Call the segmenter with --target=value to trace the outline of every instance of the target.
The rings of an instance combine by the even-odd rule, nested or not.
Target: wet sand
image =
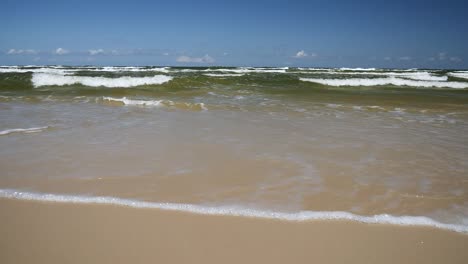
[[[138,209],[115,206],[63,204],[0,199],[0,263],[200,263],[468,263],[468,235],[431,228],[364,224],[344,221],[286,222],[282,221],[223,216],[206,216],[149,209]]]

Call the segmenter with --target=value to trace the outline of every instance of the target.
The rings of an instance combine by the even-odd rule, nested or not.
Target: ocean
[[[111,204],[141,208],[155,208],[213,215],[228,215],[277,219],[288,221],[331,220],[339,219],[371,223],[429,226],[468,233],[468,71],[456,70],[348,68],[191,67],[91,67],[41,66],[1,66],[0,71],[0,197],[6,198],[54,202]]]

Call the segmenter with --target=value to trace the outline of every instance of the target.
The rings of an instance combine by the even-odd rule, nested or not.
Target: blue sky
[[[233,66],[292,66],[339,67],[468,68],[468,1],[397,0],[389,1],[374,0],[352,1],[328,0],[290,1],[246,1],[242,0],[234,1],[143,1],[139,0],[127,1],[63,1],[3,0],[0,15],[0,65],[47,65],[51,64],[74,65],[139,65],[208,66],[212,65]]]

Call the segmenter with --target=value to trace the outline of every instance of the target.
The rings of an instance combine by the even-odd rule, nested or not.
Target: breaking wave
[[[338,70],[347,71],[375,71],[378,69],[374,68],[341,68]]]
[[[468,72],[450,72],[452,73],[447,73],[451,76],[458,78],[468,79]]]
[[[359,222],[373,224],[387,224],[405,226],[423,226],[455,231],[455,232],[468,233],[468,226],[452,224],[442,223],[427,217],[421,216],[396,216],[385,214],[366,216],[357,215],[352,213],[341,211],[300,211],[291,213],[266,210],[253,209],[237,206],[206,206],[193,204],[173,203],[166,203],[150,202],[112,197],[93,196],[63,195],[43,193],[25,192],[9,189],[0,189],[0,198],[34,201],[79,204],[91,204],[114,205],[126,207],[156,209],[171,211],[178,211],[204,215],[217,215],[245,217],[282,220],[298,222],[324,220],[341,220]]]
[[[422,81],[410,80],[393,77],[386,78],[376,78],[372,79],[368,78],[361,78],[339,79],[330,79],[308,78],[300,78],[301,81],[311,82],[331,86],[372,86],[391,85],[400,86],[423,87],[450,88],[461,89],[468,88],[468,83],[458,82],[449,82],[427,81]]]
[[[79,76],[61,75],[57,74],[43,73],[34,73],[32,77],[32,82],[34,87],[47,86],[58,86],[78,84],[95,87],[99,87],[101,86],[113,88],[118,87],[131,87],[145,85],[150,85],[161,84],[169,81],[173,79],[172,77],[163,75],[157,75],[150,77],[133,77],[127,76],[116,78],[99,77]]]
[[[244,74],[228,74],[230,73],[222,74],[207,73],[203,75],[206,75],[204,76],[215,77],[237,77],[244,76]]]
[[[397,77],[405,78],[414,80],[433,81],[447,81],[449,77],[445,76],[437,76],[432,74],[428,72],[421,71],[415,72],[395,72],[387,71],[383,72],[375,71],[359,71],[355,72],[345,71],[346,72],[340,71],[333,71],[329,70],[331,71],[326,71],[314,72],[317,73],[332,75],[350,75],[357,76],[361,75],[372,76]]]
[[[169,72],[168,67],[153,67],[149,68],[145,67],[117,66],[95,67],[77,67],[73,68],[69,67],[51,67],[53,66],[45,67],[33,67],[35,66],[27,67],[20,67],[16,66],[6,67],[2,66],[0,69],[0,73],[40,73],[63,74],[72,74],[75,72],[83,71],[96,72],[150,72],[160,72],[167,73]]]
[[[243,67],[239,68],[230,68],[210,69],[203,70],[206,71],[214,72],[243,73],[286,73],[288,69],[287,67],[281,68],[260,68],[246,67]]]

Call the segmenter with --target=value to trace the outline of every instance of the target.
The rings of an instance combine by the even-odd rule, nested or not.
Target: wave
[[[468,79],[468,72],[450,72],[452,73],[448,73],[448,75],[458,78]]]
[[[24,128],[13,129],[9,129],[1,131],[0,132],[0,136],[6,135],[14,133],[33,133],[40,132],[48,128],[48,126],[44,126],[46,127],[37,127],[22,129]]]
[[[59,74],[63,75],[72,74],[78,70],[67,69],[55,68],[21,68],[13,67],[11,68],[0,68],[0,73],[42,73]]]
[[[101,86],[113,88],[118,87],[131,87],[144,85],[148,85],[161,84],[169,81],[173,79],[172,77],[163,75],[157,75],[150,77],[133,77],[127,76],[116,78],[99,77],[79,76],[74,76],[54,74],[44,73],[34,73],[32,77],[32,82],[34,87],[47,86],[57,85],[58,86],[78,84],[81,84],[86,86],[99,87]]]
[[[332,71],[337,69],[329,68],[312,68],[310,67],[306,68],[302,67],[298,67],[297,70],[302,71]]]
[[[125,105],[135,106],[170,107],[177,108],[175,109],[196,110],[200,111],[203,110],[208,110],[204,103],[194,103],[176,102],[169,100],[143,100],[129,99],[125,97],[121,98],[103,97],[102,100],[109,102],[114,102]]]
[[[398,73],[390,72],[388,73],[384,73],[381,75],[395,76],[407,78],[415,80],[430,81],[447,81],[449,77],[445,76],[435,76],[427,72],[418,72]]]
[[[206,74],[213,74],[213,72],[222,72],[228,74],[237,74],[260,73],[287,73],[288,68],[287,67],[281,68],[261,68],[245,67],[242,67],[238,68],[218,68],[196,69],[172,69],[171,72],[189,73],[210,72]]]
[[[374,68],[341,68],[338,70],[347,71],[375,71],[378,69]]]
[[[81,67],[70,67],[50,66],[46,67],[36,66],[24,66],[26,67],[10,66],[11,67],[0,66],[0,73],[44,73],[67,74],[72,74],[79,71],[99,72],[103,71],[108,72],[158,72],[169,73],[169,67],[154,67],[150,68],[146,67],[116,66],[96,67],[79,66]]]
[[[445,76],[435,76],[431,74],[428,72],[407,72],[403,73],[393,72],[370,72],[369,75],[383,75],[393,77],[399,77],[411,79],[415,80],[430,81],[447,81],[449,77]],[[368,74],[362,72],[358,74]]]
[[[287,67],[283,68],[261,68],[245,67],[242,67],[238,68],[229,68],[211,69],[207,69],[203,71],[216,72],[223,72],[242,73],[286,73],[288,69]]]
[[[435,76],[428,72],[390,72],[392,71],[385,72],[381,72],[373,71],[369,72],[365,71],[355,72],[351,72],[329,71],[323,71],[321,72],[314,72],[316,73],[334,75],[366,75],[377,76],[394,77],[398,77],[416,80],[431,81],[447,81],[449,77],[445,76]]]
[[[385,214],[366,216],[357,215],[352,213],[341,211],[302,211],[290,213],[267,210],[252,209],[238,206],[223,206],[213,207],[193,204],[148,202],[144,201],[119,198],[118,197],[96,196],[63,195],[46,193],[26,192],[10,189],[0,189],[0,198],[34,201],[79,204],[91,204],[114,205],[126,207],[138,208],[157,209],[171,211],[178,211],[204,215],[218,215],[244,217],[271,219],[299,222],[322,220],[341,220],[359,222],[373,224],[387,224],[405,226],[422,226],[443,229],[463,233],[468,233],[468,226],[462,225],[442,223],[427,217],[421,216],[396,216]]]
[[[203,75],[206,75],[204,76],[215,77],[238,77],[246,75],[244,74],[228,74],[230,73],[223,74],[219,74],[207,73]]]
[[[132,72],[138,72],[147,71],[151,72],[154,71],[168,73],[169,71],[169,67],[156,68],[136,67],[124,66],[126,67],[120,66],[122,67],[112,66],[108,66],[106,67],[105,67],[94,69],[94,71],[100,71],[119,72],[127,72],[125,71]]]
[[[372,86],[391,85],[400,86],[423,87],[450,88],[461,89],[468,88],[468,83],[458,82],[448,82],[426,81],[420,81],[403,79],[392,77],[386,78],[376,78],[372,79],[368,78],[362,78],[340,79],[329,79],[307,78],[300,78],[301,81],[311,82],[331,86]]]

